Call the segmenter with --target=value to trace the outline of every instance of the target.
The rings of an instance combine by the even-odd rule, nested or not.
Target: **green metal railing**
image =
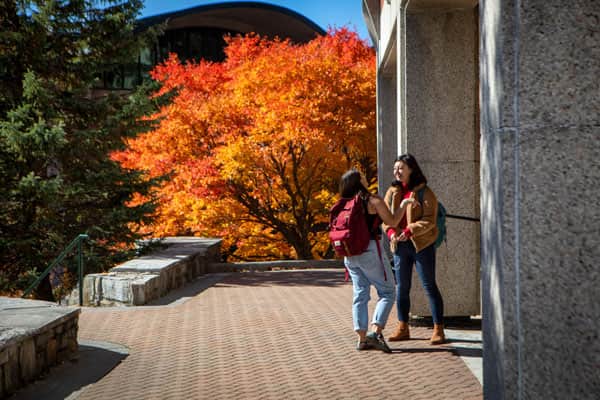
[[[78,276],[79,298],[79,305],[83,306],[83,267],[82,242],[89,237],[87,234],[79,234],[60,254],[38,277],[25,291],[22,296],[23,298],[27,297],[56,266],[63,261],[66,256],[77,246],[77,260]]]

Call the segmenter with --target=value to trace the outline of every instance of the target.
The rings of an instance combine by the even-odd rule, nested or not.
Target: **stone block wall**
[[[174,237],[163,240],[166,248],[145,256],[129,261],[114,268],[109,273],[101,274],[89,274],[84,278],[83,297],[83,304],[87,306],[142,305],[159,298],[210,271],[209,265],[220,260],[220,239],[211,239],[191,237]],[[69,303],[77,301],[75,292],[70,298]]]
[[[67,360],[78,358],[78,347],[77,338],[79,309],[69,309],[45,305],[41,308],[36,305],[42,302],[21,300],[34,305],[30,308],[17,307],[6,311],[0,309],[0,316],[2,320],[0,324],[0,398],[6,397],[25,385],[33,381],[52,367]]]

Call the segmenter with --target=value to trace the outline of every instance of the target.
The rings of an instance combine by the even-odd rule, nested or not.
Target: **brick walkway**
[[[129,347],[130,355],[100,381],[85,388],[78,399],[412,399],[482,399],[482,388],[460,358],[449,347],[428,345],[431,329],[415,327],[412,331],[415,340],[390,344],[394,349],[393,354],[371,351],[356,352],[351,319],[351,284],[343,282],[343,270],[314,270],[310,271],[287,271],[232,274],[181,304],[167,306],[118,309],[84,309],[80,318],[79,339],[115,342]],[[395,321],[395,309],[390,320]]]

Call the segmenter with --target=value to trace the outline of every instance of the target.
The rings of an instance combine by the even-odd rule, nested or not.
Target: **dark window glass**
[[[225,59],[224,47],[225,43],[223,36],[227,34],[235,35],[239,33],[216,28],[185,28],[166,31],[152,47],[142,50],[134,63],[123,66],[116,66],[103,74],[100,85],[104,89],[132,89],[149,76],[149,71],[157,64],[168,58],[169,53],[176,53],[181,61],[198,61],[202,59],[219,63]]]
[[[198,62],[201,57],[201,55],[205,53],[202,46],[205,39],[206,41],[206,35],[204,35],[199,31],[189,31],[188,34],[188,46],[186,54],[186,59],[192,59]]]

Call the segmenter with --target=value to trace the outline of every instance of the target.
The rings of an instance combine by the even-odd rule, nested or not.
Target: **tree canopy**
[[[144,228],[158,236],[185,234],[224,237],[223,252],[232,259],[315,258],[331,255],[327,238],[328,210],[337,195],[339,178],[344,171],[354,166],[364,171],[369,179],[375,179],[376,138],[375,95],[375,52],[353,32],[340,28],[300,46],[285,40],[263,38],[256,35],[227,37],[226,60],[221,63],[202,62],[181,64],[174,54],[152,72],[152,77],[162,84],[162,92],[177,90],[174,100],[152,117],[161,119],[160,125],[153,131],[127,140],[128,149],[112,154],[124,167],[144,171],[148,179],[169,174],[170,178],[159,188],[156,220]]]
[[[77,234],[88,233],[94,251],[87,256],[87,272],[101,270],[112,264],[121,249],[129,248],[139,236],[135,226],[147,221],[154,209],[153,198],[150,189],[155,182],[142,177],[138,171],[124,169],[109,157],[110,152],[123,148],[123,138],[132,137],[153,127],[152,119],[139,119],[142,115],[154,113],[159,98],[150,99],[146,87],[128,95],[116,93],[99,94],[94,88],[102,74],[119,64],[129,62],[153,33],[134,35],[134,25],[143,1],[42,0],[38,1],[2,1],[0,10],[0,291],[11,291],[21,289],[46,267]],[[145,200],[132,207],[130,203],[135,193],[144,195]],[[46,291],[45,298],[53,297]]]

